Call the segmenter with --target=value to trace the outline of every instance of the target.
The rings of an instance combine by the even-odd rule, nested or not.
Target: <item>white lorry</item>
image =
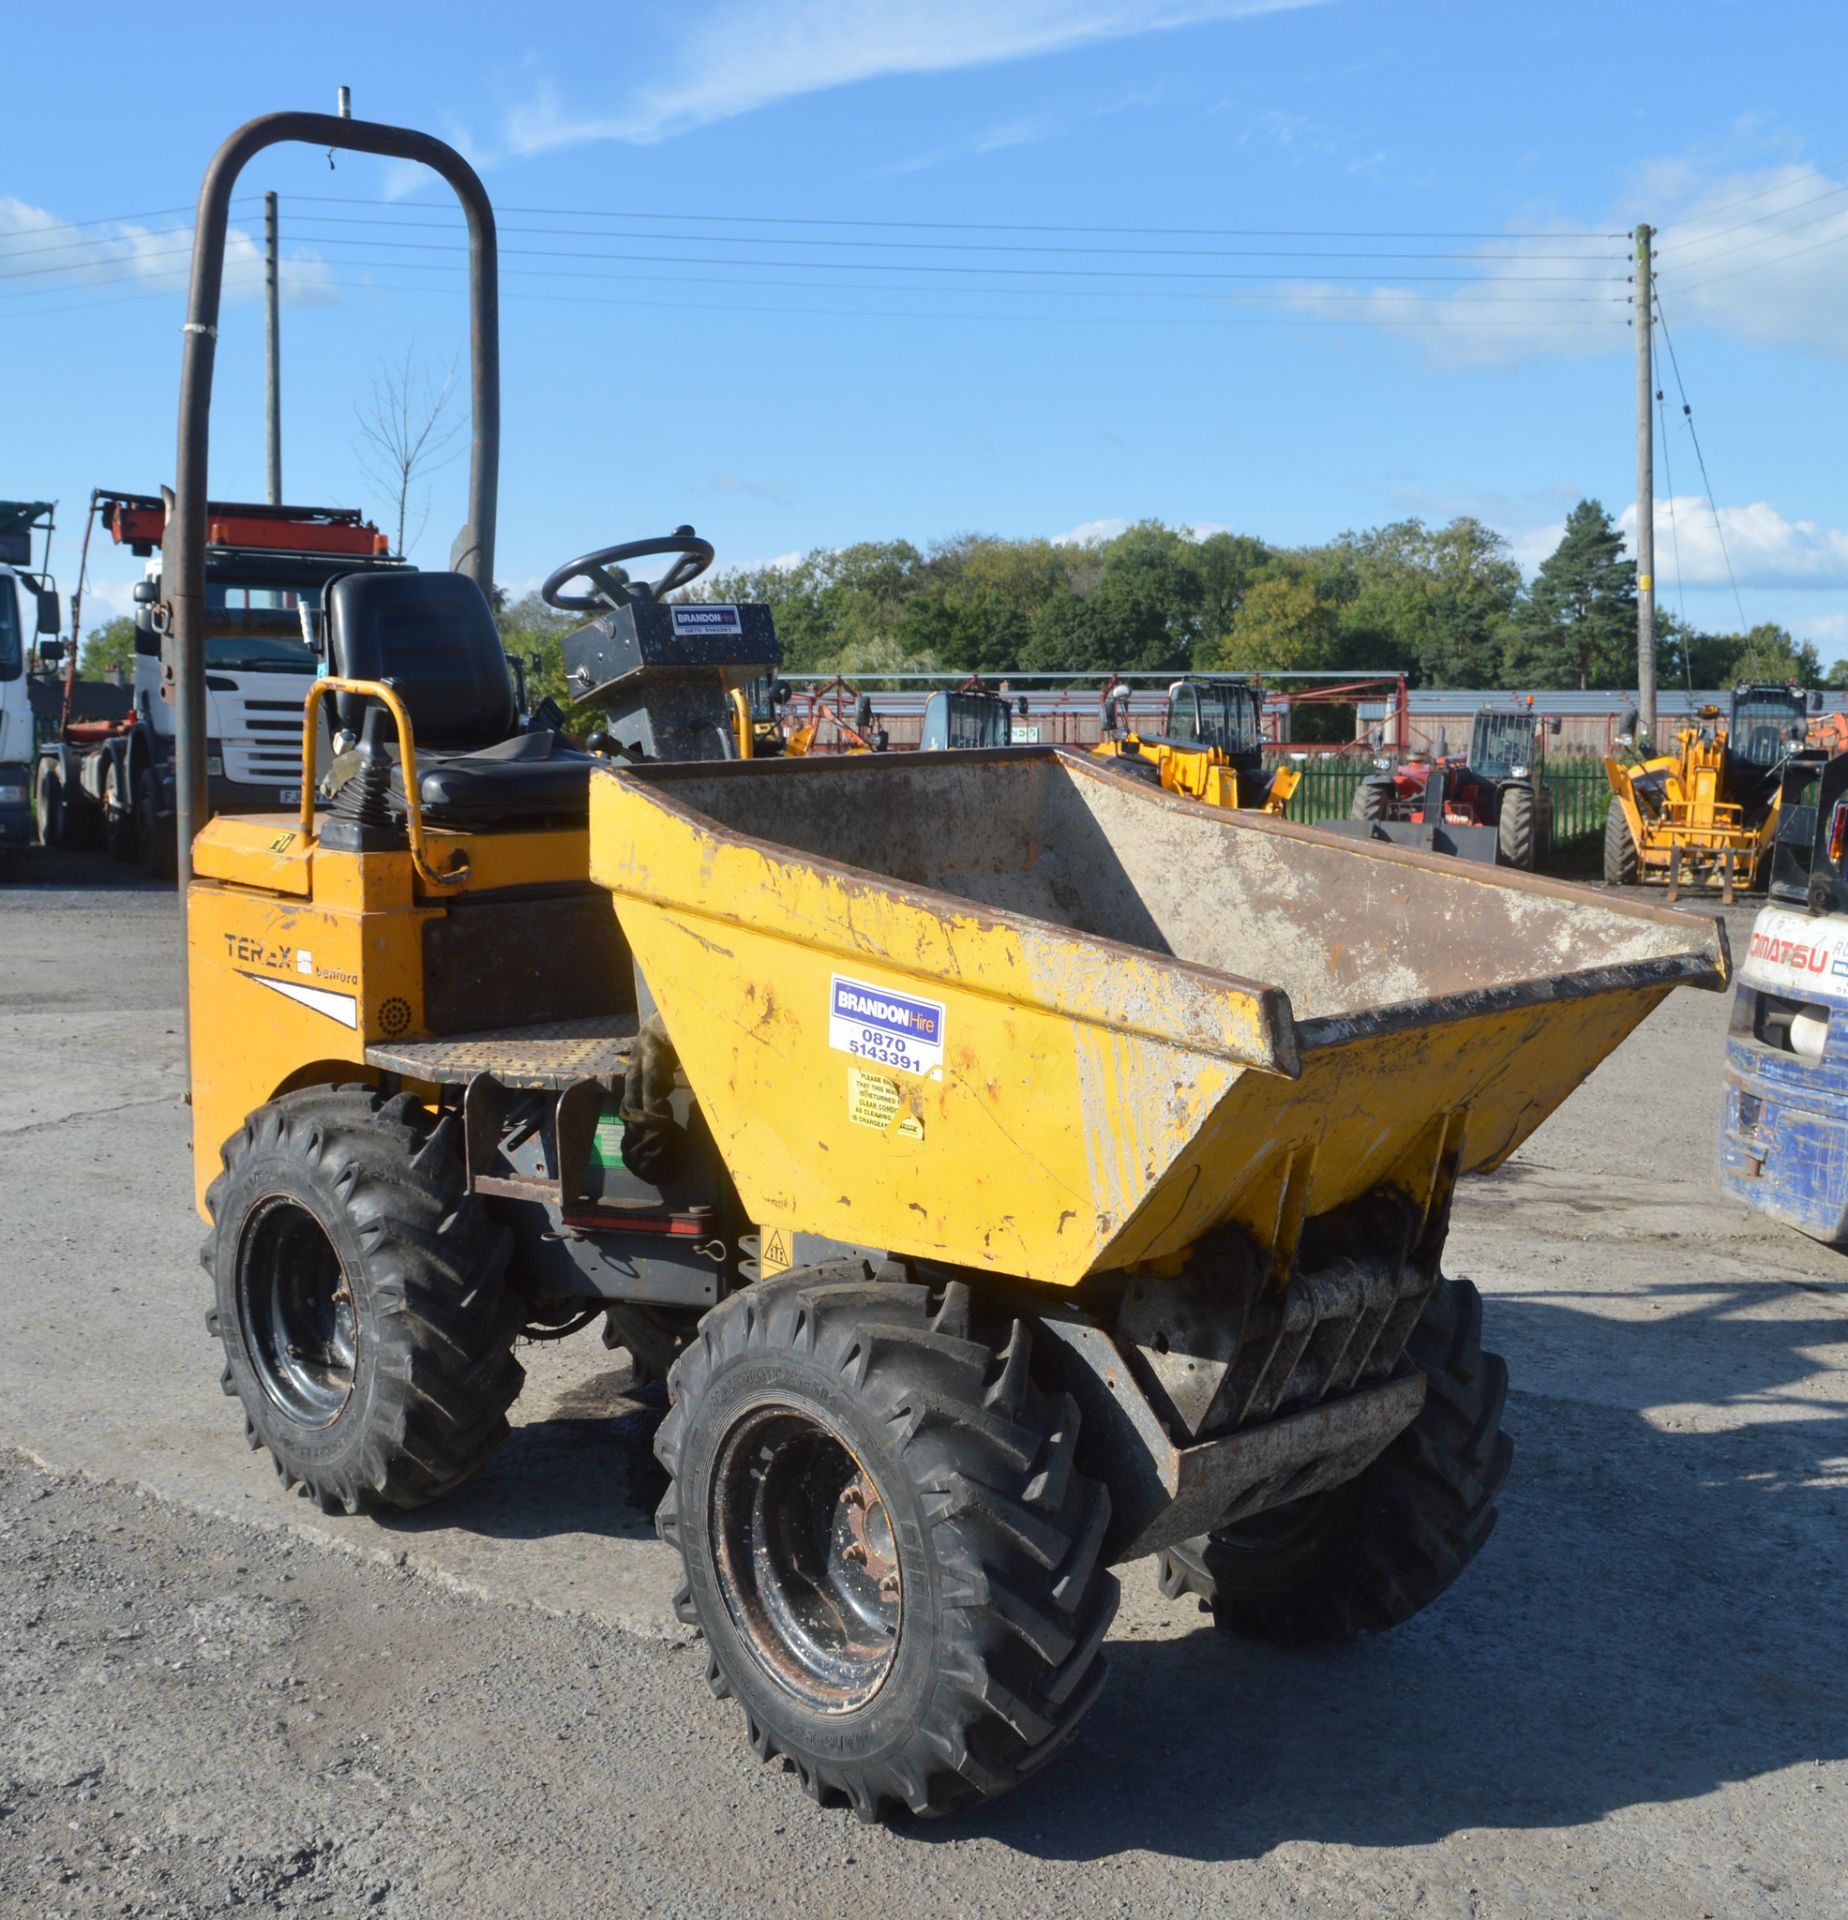
[[[53,514],[52,503],[0,501],[0,853],[29,844],[32,837],[31,772],[34,744],[34,727],[26,657],[36,643],[56,634],[61,623],[59,597],[48,571]],[[43,534],[46,548],[38,570],[32,567],[33,534]]]
[[[302,774],[301,735],[304,683],[321,665],[303,634],[302,608],[318,608],[323,587],[335,577],[354,570],[405,567],[386,539],[358,510],[215,502],[208,507],[206,651],[209,798],[212,812],[268,812],[297,805]],[[159,639],[166,615],[160,556],[168,511],[163,499],[97,489],[84,545],[97,524],[148,564],[134,591],[135,647],[132,698],[125,711],[96,710],[71,671],[56,735],[39,746],[36,779],[41,835],[47,845],[105,845],[117,859],[138,861],[151,876],[170,879],[174,870],[174,709],[164,690]]]

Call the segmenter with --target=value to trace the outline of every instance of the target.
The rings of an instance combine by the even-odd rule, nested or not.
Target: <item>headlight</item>
[[[0,785],[0,805],[26,805],[28,798],[28,790],[25,785]]]
[[[1376,769],[1380,771],[1389,771],[1392,765],[1390,758],[1385,756],[1375,756],[1373,763]]]
[[[224,770],[222,755],[208,755],[206,765],[208,777],[222,777]]]
[[[1525,765],[1517,765],[1512,768],[1512,777],[1517,780],[1525,780],[1529,774],[1529,768]]]

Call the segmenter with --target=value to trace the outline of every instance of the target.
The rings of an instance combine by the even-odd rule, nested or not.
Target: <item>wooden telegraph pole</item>
[[[1637,514],[1636,537],[1638,620],[1637,643],[1638,697],[1638,735],[1654,744],[1657,718],[1657,661],[1654,580],[1652,374],[1652,227],[1640,223],[1634,233],[1636,249],[1635,297],[1637,440]]]

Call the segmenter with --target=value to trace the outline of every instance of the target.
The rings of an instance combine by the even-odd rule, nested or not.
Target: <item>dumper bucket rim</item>
[[[1156,955],[1163,966],[1214,990],[1227,987],[1255,998],[1272,1058],[1237,1055],[1255,1068],[1297,1078],[1304,1051],[1356,1042],[1417,1026],[1456,1022],[1522,1007],[1658,985],[1724,989],[1731,975],[1729,941],[1723,920],[1515,869],[1366,841],[1241,808],[1231,824],[1224,809],[1165,790],[1103,758],[1064,746],[1040,745],[857,756],[853,778],[891,776],[922,763],[952,765],[1058,760],[1074,773],[1133,794],[1142,802],[1227,824],[1443,876],[1452,883],[1474,884],[1574,903],[1593,902],[1614,915],[1684,932],[1695,952],[1596,965],[1566,973],[1297,1019],[1289,994],[1280,987],[1167,954]],[[654,805],[780,861],[792,857],[788,846],[729,826],[664,792],[677,781],[764,777],[774,765],[777,778],[838,777],[841,755],[775,761],[613,763],[598,771],[651,788]],[[1022,931],[1044,925],[1031,916],[985,905],[938,889],[913,886],[823,855],[801,855],[803,864],[858,885],[870,880],[898,899],[940,915],[945,908]],[[1145,963],[1151,950],[1086,932],[1080,938]]]
[[[820,778],[836,773],[848,755],[712,762],[604,762],[595,774],[648,790],[650,803],[698,830],[719,833],[729,843],[777,863],[792,862],[851,887],[876,886],[882,894],[939,919],[961,916],[989,926],[1004,927],[1030,938],[1044,934],[1047,921],[937,889],[908,883],[825,855],[799,852],[786,844],[731,826],[665,792],[678,780]],[[1087,931],[1060,927],[1061,932],[1131,964],[1159,963],[1162,970],[1213,996],[1235,993],[1252,1002],[1257,1045],[1247,1046],[1189,1036],[1184,1043],[1254,1070],[1296,1080],[1301,1072],[1295,1013],[1287,991],[1275,985]],[[855,756],[854,778],[878,777],[921,764],[964,766],[974,763],[1046,760],[1062,754],[1058,748],[1030,746]],[[1129,1020],[1113,1023],[1121,1031],[1173,1045],[1175,1032]],[[663,895],[631,887],[611,890],[657,905],[669,904]],[[1132,776],[1114,776],[1139,797],[1156,798],[1146,782]],[[961,990],[991,997],[988,989],[961,982]],[[1073,764],[1084,766],[1085,755],[1061,755]],[[707,918],[728,917],[708,910]]]

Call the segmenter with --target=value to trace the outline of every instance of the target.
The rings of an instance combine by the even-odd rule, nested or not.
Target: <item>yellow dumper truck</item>
[[[827,759],[737,760],[727,693],[775,664],[762,608],[684,622],[669,595],[711,556],[691,530],[570,561],[545,590],[588,581],[589,618],[566,644],[571,684],[606,716],[594,756],[519,727],[485,594],[493,547],[492,214],[473,171],[433,140],[351,120],[290,113],[242,128],[207,174],[185,351],[171,646],[185,766],[202,776],[197,689],[204,430],[228,194],[244,158],[283,137],[429,161],[463,198],[474,244],[475,460],[457,570],[336,582],[319,638],[330,669],[305,704],[330,703],[347,777],[292,816],[206,820],[198,785],[185,789],[191,1093],[212,1329],[251,1443],[330,1512],[416,1506],[453,1490],[491,1460],[522,1382],[515,1342],[595,1321],[668,1376],[659,1528],[682,1567],[677,1603],[761,1757],[785,1757],[817,1800],[939,1814],[1007,1789],[1060,1752],[1099,1695],[1119,1563],[1151,1554],[1226,1627],[1286,1642],[1390,1629],[1441,1595],[1486,1540],[1509,1463],[1503,1364],[1483,1348],[1481,1300],[1440,1264],[1458,1178],[1498,1165],[1675,986],[1725,981],[1725,940],[1713,921],[1195,803],[1091,756],[1035,747]],[[652,584],[626,570],[652,548],[670,557]]]

